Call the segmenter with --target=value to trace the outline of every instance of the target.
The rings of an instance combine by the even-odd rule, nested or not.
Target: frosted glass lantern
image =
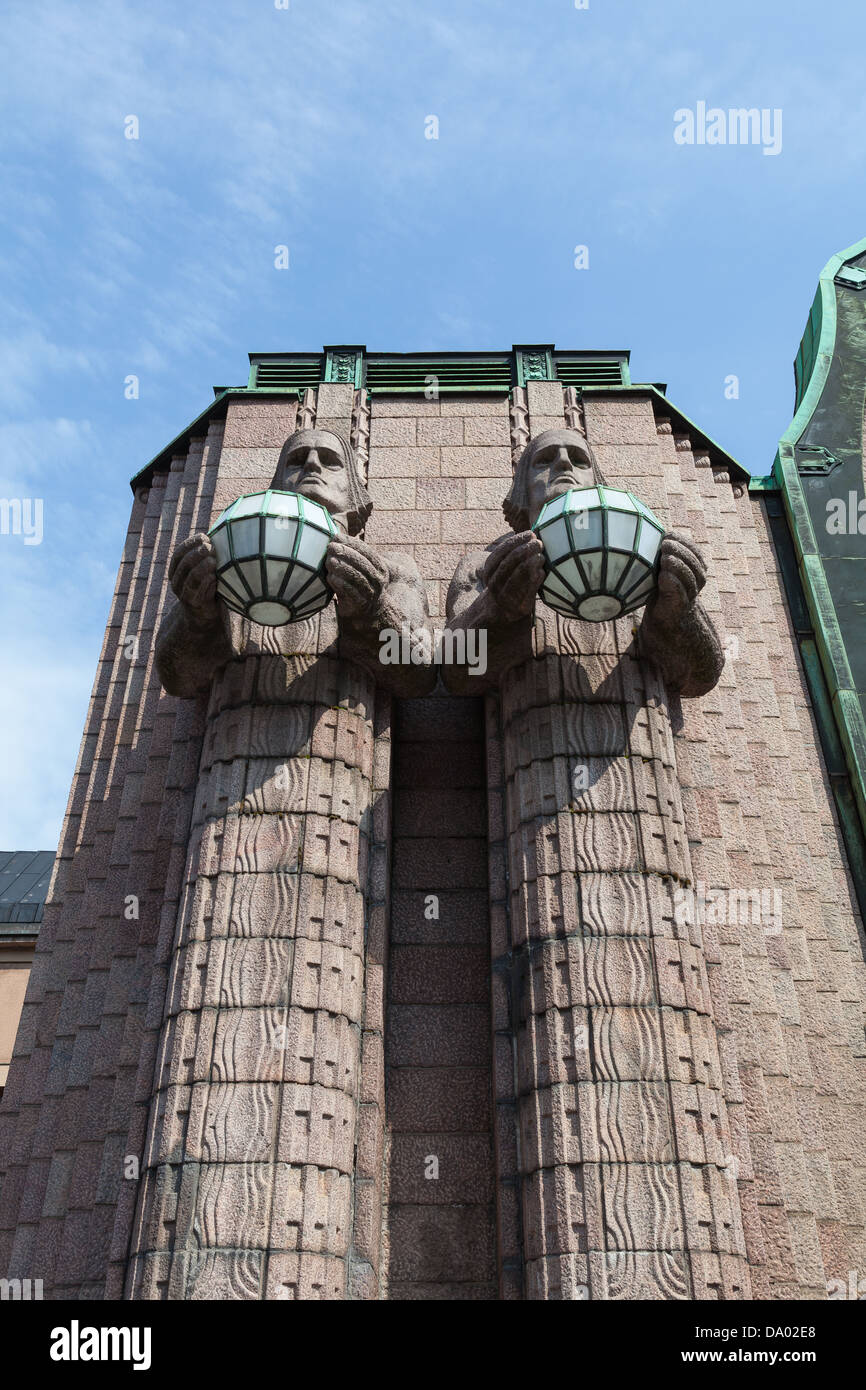
[[[265,626],[279,626],[311,616],[329,603],[334,596],[325,578],[324,563],[328,543],[339,533],[335,521],[324,507],[298,493],[271,490],[239,497],[221,514],[209,533],[216,553],[218,577],[217,592],[230,609]]]
[[[547,572],[540,593],[547,604],[562,615],[596,621],[615,619],[645,604],[657,586],[659,547],[666,531],[652,512],[630,493],[600,485],[585,489],[574,489],[545,503],[533,528],[543,542]]]

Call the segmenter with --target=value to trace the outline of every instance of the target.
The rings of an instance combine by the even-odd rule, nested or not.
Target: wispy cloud
[[[34,322],[22,332],[0,340],[0,410],[18,415],[32,409],[38,404],[47,377],[88,370],[89,361],[87,352],[81,348],[60,345],[50,340]]]

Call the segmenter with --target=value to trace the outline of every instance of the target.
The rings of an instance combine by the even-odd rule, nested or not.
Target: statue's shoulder
[[[475,548],[466,552],[458,563],[451,583],[463,587],[471,587],[480,584],[482,571],[492,551],[514,533],[509,531],[496,538],[483,548]]]
[[[449,618],[472,602],[484,589],[483,571],[491,552],[512,532],[506,532],[503,536],[499,536],[483,548],[475,548],[466,552],[459,560],[450,583],[446,599],[446,613]]]
[[[392,580],[401,580],[405,582],[421,582],[421,572],[414,557],[396,552],[385,551],[379,552],[381,558],[388,566]]]

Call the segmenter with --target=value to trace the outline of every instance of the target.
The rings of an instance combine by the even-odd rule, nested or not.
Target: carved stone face
[[[323,505],[335,517],[345,516],[352,503],[352,497],[343,446],[338,438],[327,430],[312,429],[301,432],[290,452],[281,460],[281,465],[273,481],[273,486],[278,489],[297,492]]]
[[[545,431],[534,441],[528,465],[527,489],[530,524],[534,524],[545,502],[571,489],[582,489],[592,487],[596,481],[593,465],[581,435],[574,431],[564,429]]]

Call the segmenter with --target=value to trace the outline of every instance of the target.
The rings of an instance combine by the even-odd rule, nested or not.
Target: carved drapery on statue
[[[373,683],[365,673],[333,656],[281,651],[283,630],[250,629],[238,655],[216,678],[211,697],[149,1129],[141,1206],[133,1240],[128,1292],[131,1297],[227,1298],[340,1297],[344,1292],[350,1231],[363,971],[364,906],[371,805]]]
[[[732,1148],[699,925],[678,919],[674,894],[688,889],[692,876],[664,688],[656,673],[622,643],[621,624],[597,627],[544,617],[556,640],[531,661],[510,669],[502,681],[500,713],[504,750],[506,837],[511,888],[508,962],[517,1063],[516,1090],[527,1298],[657,1298],[748,1297],[749,1286]]]

